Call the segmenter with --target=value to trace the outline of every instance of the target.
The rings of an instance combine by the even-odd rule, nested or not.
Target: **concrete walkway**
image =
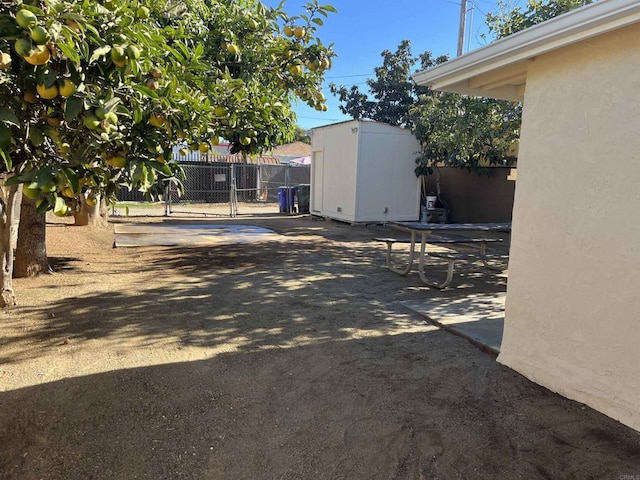
[[[427,300],[423,302],[413,301],[402,302],[403,306],[425,317],[440,327],[466,338],[473,343],[493,353],[499,354],[504,324],[504,312],[506,293],[496,294],[473,294],[458,298],[438,298]]]

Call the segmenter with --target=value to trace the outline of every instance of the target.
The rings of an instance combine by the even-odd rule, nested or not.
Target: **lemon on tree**
[[[16,12],[15,16],[16,22],[19,26],[26,30],[32,29],[37,26],[38,20],[37,16],[32,12],[25,9],[21,9]]]
[[[43,83],[36,85],[36,91],[40,97],[47,100],[51,100],[55,99],[58,95],[58,87],[54,84],[48,87]]]
[[[93,115],[88,115],[83,118],[83,122],[84,126],[90,130],[95,130],[99,128],[101,121],[97,116]]]
[[[30,51],[30,54],[24,57],[25,61],[30,64],[35,66],[44,65],[50,61],[51,55],[49,49],[44,45],[37,45],[34,49]]]
[[[297,39],[301,39],[306,36],[306,29],[303,27],[299,26],[294,29],[294,35]]]
[[[294,29],[292,26],[288,25],[287,24],[284,28],[284,34],[288,37],[293,37],[294,35]]]
[[[288,68],[289,72],[294,75],[302,75],[303,71],[303,69],[302,65],[296,64],[291,64]]]
[[[60,80],[58,84],[58,91],[60,96],[67,98],[72,96],[76,91],[76,86],[70,79],[66,78]]]
[[[107,164],[112,167],[117,168],[121,168],[125,167],[126,163],[127,163],[126,158],[124,155],[120,154],[116,154],[116,155],[109,157],[106,161]]]
[[[137,9],[136,13],[138,18],[142,19],[146,19],[150,17],[150,9],[145,6],[141,6]]]
[[[35,26],[31,31],[30,35],[34,43],[38,45],[42,45],[46,44],[49,40],[49,34],[44,28],[40,26]]]

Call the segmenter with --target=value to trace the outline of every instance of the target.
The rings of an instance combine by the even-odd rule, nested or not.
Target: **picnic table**
[[[421,279],[425,284],[437,288],[446,288],[453,280],[454,267],[457,262],[481,260],[487,268],[503,270],[488,263],[489,260],[503,260],[508,259],[508,255],[486,254],[486,243],[493,240],[489,238],[470,238],[458,237],[458,239],[434,239],[433,243],[482,243],[480,253],[444,252],[446,253],[434,252],[427,254],[426,249],[427,243],[431,243],[429,239],[433,232],[444,233],[479,232],[511,232],[511,223],[475,223],[443,224],[415,222],[391,222],[395,227],[410,232],[410,246],[408,264],[404,267],[398,268],[393,265],[391,254],[391,246],[394,239],[378,239],[387,242],[387,266],[393,272],[402,275],[407,275],[412,269],[416,255],[416,244],[419,235],[420,249],[418,260],[418,272]],[[425,260],[426,256],[443,259],[448,262],[447,276],[444,282],[435,282],[426,277],[425,270]]]

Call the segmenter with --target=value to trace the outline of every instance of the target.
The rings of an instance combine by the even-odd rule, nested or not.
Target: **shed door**
[[[322,211],[323,185],[324,174],[323,173],[324,165],[323,152],[322,150],[312,151],[311,174],[311,179],[312,183],[311,190],[311,201],[310,210],[321,214]]]

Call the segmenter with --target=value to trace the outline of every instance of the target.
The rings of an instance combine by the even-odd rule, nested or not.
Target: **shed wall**
[[[417,220],[419,216],[419,181],[413,172],[419,144],[413,135],[407,130],[377,122],[363,121],[352,121],[314,129],[312,137],[313,160],[311,181],[312,213],[350,222],[375,222],[409,220]]]
[[[640,148],[640,25],[635,25],[535,58],[528,71],[513,218],[513,226],[504,335],[499,360],[536,382],[573,399],[583,402],[636,429],[640,429],[640,296],[637,289],[640,284],[640,163],[637,156]]]

